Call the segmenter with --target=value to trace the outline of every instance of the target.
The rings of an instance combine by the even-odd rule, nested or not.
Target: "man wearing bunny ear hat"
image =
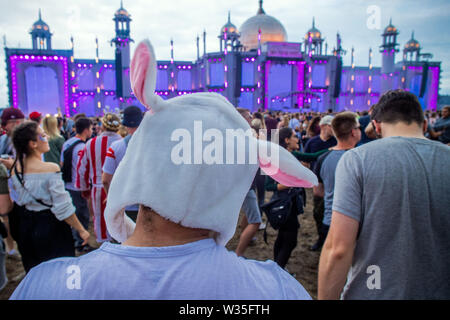
[[[149,110],[129,143],[127,151],[114,176],[110,186],[105,213],[106,224],[111,236],[122,244],[103,243],[99,249],[78,258],[64,258],[42,264],[31,271],[12,295],[13,299],[240,299],[310,299],[309,295],[295,279],[272,261],[265,262],[243,259],[224,247],[234,234],[241,206],[259,166],[265,172],[283,185],[295,187],[311,187],[317,184],[317,177],[302,165],[286,150],[275,144],[254,138],[248,124],[223,96],[212,93],[198,93],[165,100],[154,94],[156,79],[156,59],[150,42],[144,39],[136,48],[131,65],[131,82],[134,94]],[[124,214],[124,207],[134,204],[141,204],[136,224]],[[69,282],[66,270],[70,267],[80,274],[76,282]],[[67,290],[66,283],[77,290]],[[251,159],[251,154],[258,154],[257,159]]]

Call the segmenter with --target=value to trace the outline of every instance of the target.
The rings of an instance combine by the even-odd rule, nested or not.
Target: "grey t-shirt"
[[[319,182],[323,183],[324,187],[324,211],[323,224],[330,226],[331,222],[332,214],[332,208],[334,191],[335,183],[335,174],[337,165],[339,161],[342,156],[347,150],[331,150],[328,154],[324,154],[325,158],[322,163],[320,157],[316,164],[315,172],[318,177]]]
[[[360,236],[357,240],[352,264],[342,296],[343,299],[450,299],[450,165],[450,148],[438,142],[415,138],[392,137],[378,140],[349,151],[344,154],[337,165],[333,209],[358,221],[363,220]]]

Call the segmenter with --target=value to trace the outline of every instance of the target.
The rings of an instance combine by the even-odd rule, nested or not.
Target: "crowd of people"
[[[95,234],[99,243],[110,239],[107,233],[103,215],[107,189],[102,187],[102,167],[105,162],[110,176],[105,178],[105,186],[110,181],[113,173],[110,168],[120,162],[119,154],[115,156],[115,141],[127,142],[142,120],[143,112],[137,107],[132,106],[125,109],[121,120],[120,115],[108,114],[101,118],[97,117],[89,118],[81,113],[72,118],[48,115],[44,117],[37,111],[30,113],[27,119],[19,109],[6,108],[1,115],[3,132],[0,141],[2,184],[2,206],[1,210],[2,224],[2,253],[0,287],[5,287],[7,279],[5,272],[5,257],[20,257],[26,272],[42,262],[59,257],[80,255],[95,250],[88,244],[90,220],[94,223]],[[122,157],[126,149],[122,149]]]
[[[137,96],[151,105],[152,112],[143,113],[139,107],[129,106],[120,114],[107,113],[102,117],[90,118],[82,114],[69,118],[31,112],[27,118],[19,109],[6,108],[1,115],[3,133],[0,139],[0,212],[1,216],[0,257],[0,290],[7,284],[5,258],[15,256],[22,260],[26,275],[10,299],[310,299],[310,294],[287,272],[286,265],[297,243],[300,224],[297,216],[303,213],[306,196],[305,188],[313,188],[313,214],[317,230],[317,241],[309,250],[321,251],[318,282],[318,299],[450,299],[450,235],[450,198],[446,196],[450,190],[450,106],[438,112],[423,111],[417,98],[409,92],[397,90],[385,93],[368,112],[318,112],[296,113],[260,111],[251,114],[247,109],[236,108],[220,97],[198,96],[177,104],[167,105],[151,96]],[[223,166],[216,165],[178,166],[168,162],[170,129],[198,119],[228,128],[252,128],[257,144],[277,142],[282,157],[276,173],[265,175],[267,165],[261,161],[259,165]],[[273,250],[273,261],[261,262],[245,259],[245,252],[258,230],[270,224],[278,231]],[[65,269],[76,264],[85,274],[83,286],[68,288]],[[240,207],[243,212],[240,239],[235,253],[229,252],[224,247],[235,232]],[[275,209],[271,204],[281,202],[285,208],[278,224],[264,217],[264,213]],[[88,242],[91,222],[99,248],[91,247]],[[265,192],[272,192],[271,202],[265,203]],[[202,108],[213,100],[216,107]]]

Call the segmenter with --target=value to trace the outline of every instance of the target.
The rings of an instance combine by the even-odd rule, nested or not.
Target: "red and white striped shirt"
[[[76,187],[82,191],[90,190],[90,185],[100,187],[102,186],[102,169],[108,149],[112,143],[123,138],[118,134],[113,132],[105,132],[99,136],[89,140],[80,155],[77,166],[77,170]]]

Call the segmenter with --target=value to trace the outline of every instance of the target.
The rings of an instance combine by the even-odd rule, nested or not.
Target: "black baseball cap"
[[[122,124],[126,127],[135,128],[139,126],[143,118],[143,113],[139,107],[135,106],[130,106],[126,108],[125,108],[123,113],[123,117]]]

